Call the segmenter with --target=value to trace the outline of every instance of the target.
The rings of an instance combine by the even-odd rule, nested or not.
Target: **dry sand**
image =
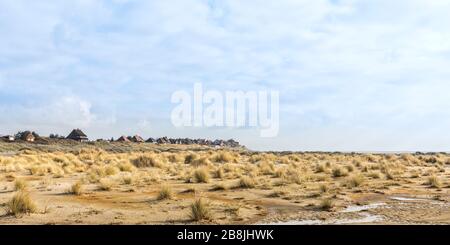
[[[332,153],[255,153],[244,150],[218,149],[196,146],[161,146],[146,144],[125,146],[121,144],[112,146],[85,144],[44,146],[40,145],[0,143],[0,186],[0,220],[0,224],[189,224],[193,223],[212,224],[450,224],[449,179],[450,154],[354,154]],[[15,180],[27,181],[26,191],[38,208],[35,213],[13,215],[7,212],[7,203],[16,192]],[[191,205],[198,197],[208,202],[211,215],[209,219],[194,222],[190,217]],[[208,183],[198,183],[193,173],[199,169],[205,171],[210,177]],[[162,187],[169,187],[173,193],[173,198],[168,200],[158,200],[158,194]],[[69,194],[68,190],[77,182],[82,183],[83,191],[81,195]],[[243,189],[239,184],[242,177],[255,181],[255,186]],[[137,158],[146,156],[146,166],[135,167]],[[431,186],[429,182],[430,176],[438,180],[438,186]],[[329,208],[323,207],[326,199],[332,203]],[[217,185],[227,190],[216,190]],[[218,178],[217,172],[221,172],[222,178]]]

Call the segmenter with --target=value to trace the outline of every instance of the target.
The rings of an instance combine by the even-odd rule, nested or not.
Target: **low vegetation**
[[[325,193],[329,191],[329,189],[328,185],[324,184],[320,184],[319,187],[320,192]]]
[[[0,155],[0,197],[7,214],[17,215],[37,212],[36,203],[45,208],[43,213],[57,211],[51,215],[39,215],[40,220],[51,223],[50,216],[56,223],[83,222],[101,223],[113,216],[118,223],[172,223],[185,218],[188,211],[191,221],[206,221],[219,224],[252,223],[264,218],[280,218],[282,213],[288,217],[292,214],[283,207],[292,207],[301,209],[308,217],[335,218],[335,214],[350,203],[367,196],[377,196],[403,194],[436,196],[444,204],[448,198],[448,169],[450,161],[450,154],[381,154],[339,153],[266,153],[224,149],[206,148],[202,146],[183,147],[171,145],[139,144],[106,144],[100,148],[96,143],[88,142],[81,148],[76,144],[70,146],[29,144],[16,149],[14,143],[4,144],[0,144],[8,154]],[[23,219],[8,218],[5,222],[18,223]],[[64,197],[70,204],[64,206]],[[318,212],[311,215],[306,212]]]
[[[74,183],[70,188],[68,191],[69,194],[78,195],[84,194],[83,193],[84,190],[82,182],[78,181],[79,182]]]
[[[346,176],[348,175],[348,171],[345,168],[341,167],[335,167],[332,169],[332,173],[333,177],[341,177]]]
[[[161,168],[164,166],[163,162],[155,156],[153,155],[142,155],[133,160],[132,161],[135,167],[140,168],[152,167]]]
[[[365,180],[364,176],[360,174],[350,176],[347,180],[346,183],[345,183],[348,188],[352,188],[360,186]]]
[[[21,179],[16,179],[14,183],[14,190],[18,191],[22,191],[26,189],[28,185],[27,182]]]
[[[168,200],[173,199],[174,195],[172,189],[168,186],[164,186],[162,187],[161,187],[160,191],[159,191],[157,199],[160,200]]]
[[[239,182],[238,187],[243,188],[254,188],[256,185],[256,183],[254,179],[250,177],[246,176],[244,176],[240,178]]]
[[[208,172],[205,168],[199,168],[194,171],[194,173],[193,177],[195,182],[198,183],[208,183],[210,180],[210,176]]]
[[[429,186],[434,188],[438,188],[442,187],[442,183],[440,179],[436,176],[434,175],[429,177],[428,178],[426,184],[429,185]]]
[[[7,202],[6,206],[6,210],[8,214],[11,214],[17,216],[23,214],[35,213],[37,210],[36,204],[33,202],[28,192],[23,191],[19,191]]]
[[[115,183],[111,180],[106,178],[99,180],[99,186],[100,190],[105,191],[110,191],[115,185]]]
[[[200,199],[195,200],[191,205],[190,208],[190,213],[189,217],[194,221],[198,221],[207,220],[211,219],[211,213],[209,205],[209,203],[200,198]]]
[[[319,207],[320,210],[329,211],[332,209],[333,209],[334,205],[334,201],[332,199],[328,198],[321,200],[318,207]]]

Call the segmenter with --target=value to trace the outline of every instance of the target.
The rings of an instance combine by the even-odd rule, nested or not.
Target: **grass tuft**
[[[328,211],[332,210],[334,206],[334,203],[332,199],[328,198],[327,199],[323,199],[319,204],[319,206],[318,206],[321,210]]]
[[[172,189],[168,186],[164,186],[160,189],[157,200],[168,200],[173,199],[174,195]]]
[[[195,182],[198,183],[208,183],[210,180],[210,176],[207,170],[203,168],[200,168],[196,170],[195,169],[193,177]]]
[[[132,161],[133,165],[138,168],[154,167],[158,168],[162,168],[164,165],[162,161],[153,156],[148,156],[142,155],[144,156],[140,156]]]
[[[214,158],[214,161],[220,163],[226,163],[234,161],[234,158],[231,153],[227,152],[218,152]]]
[[[108,179],[100,179],[99,184],[100,190],[106,191],[110,191],[113,187],[114,186],[114,182],[112,180]]]
[[[332,170],[332,176],[335,177],[340,177],[347,176],[348,174],[347,170],[343,168],[339,167],[334,167]]]
[[[6,210],[8,214],[12,214],[16,216],[23,214],[35,213],[37,209],[36,205],[35,204],[32,200],[29,195],[29,193],[22,191],[18,191],[12,198],[12,199],[7,202],[6,206]]]
[[[353,175],[347,179],[346,183],[345,183],[348,188],[352,188],[360,186],[365,180],[363,175],[357,174],[355,175]]]
[[[215,173],[215,177],[219,179],[223,179],[224,177],[224,172],[222,168],[218,168],[220,169],[217,169]]]
[[[200,157],[196,154],[193,153],[189,154],[185,157],[185,164],[190,164],[194,162],[195,160],[199,158]]]
[[[117,174],[119,171],[119,169],[113,166],[107,166],[105,169],[105,173],[107,176],[111,176]]]
[[[241,188],[254,188],[256,185],[256,183],[254,179],[250,177],[246,176],[244,176],[240,178],[238,186]]]
[[[328,185],[324,184],[320,184],[319,187],[320,192],[325,193],[329,191],[329,189]]]
[[[194,203],[191,204],[190,217],[193,221],[211,220],[211,214],[209,206],[209,203],[200,198],[200,199],[195,200]]]
[[[14,189],[17,191],[22,191],[26,189],[28,185],[26,181],[21,179],[16,179],[14,183]]]
[[[82,184],[79,180],[79,182],[74,183],[70,188],[68,192],[69,194],[80,195],[83,193],[84,189]]]
[[[426,183],[428,185],[431,187],[436,188],[440,188],[442,186],[442,182],[440,180],[437,176],[433,175],[434,176],[429,176]]]

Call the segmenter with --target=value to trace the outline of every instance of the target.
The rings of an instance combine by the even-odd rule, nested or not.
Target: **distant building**
[[[70,139],[82,142],[88,141],[89,140],[86,134],[85,134],[79,129],[74,129],[67,137],[67,139]]]
[[[163,138],[158,138],[157,141],[158,144],[169,144],[170,142],[168,138],[166,137],[161,137]]]
[[[26,131],[21,134],[21,138],[20,139],[24,141],[30,142],[34,142],[36,137],[35,137],[33,133],[29,131]]]
[[[121,136],[121,137],[117,139],[117,142],[132,142],[125,136]]]
[[[6,136],[1,136],[2,139],[9,142],[13,142],[15,140],[14,136],[10,135],[4,135]]]
[[[132,137],[131,140],[133,142],[140,143],[144,142],[144,140],[141,136],[137,135],[136,135]]]
[[[150,138],[145,142],[150,143],[157,143],[156,139],[152,138]]]

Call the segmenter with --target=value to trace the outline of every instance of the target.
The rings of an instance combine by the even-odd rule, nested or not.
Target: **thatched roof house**
[[[121,136],[121,137],[117,139],[117,142],[132,142],[125,136]]]
[[[133,142],[140,143],[144,142],[144,140],[141,136],[137,135],[136,135],[132,137],[131,140]]]
[[[157,140],[153,138],[150,137],[146,142],[149,143],[157,143]]]
[[[161,137],[163,138],[158,138],[157,141],[158,144],[169,144],[170,143],[168,138],[166,137]]]
[[[83,133],[80,129],[74,129],[67,137],[67,139],[70,139],[82,142],[84,141],[88,141],[88,139],[87,135]]]
[[[33,142],[35,141],[35,137],[33,133],[29,131],[26,131],[22,133],[20,137],[20,139],[28,142]]]

